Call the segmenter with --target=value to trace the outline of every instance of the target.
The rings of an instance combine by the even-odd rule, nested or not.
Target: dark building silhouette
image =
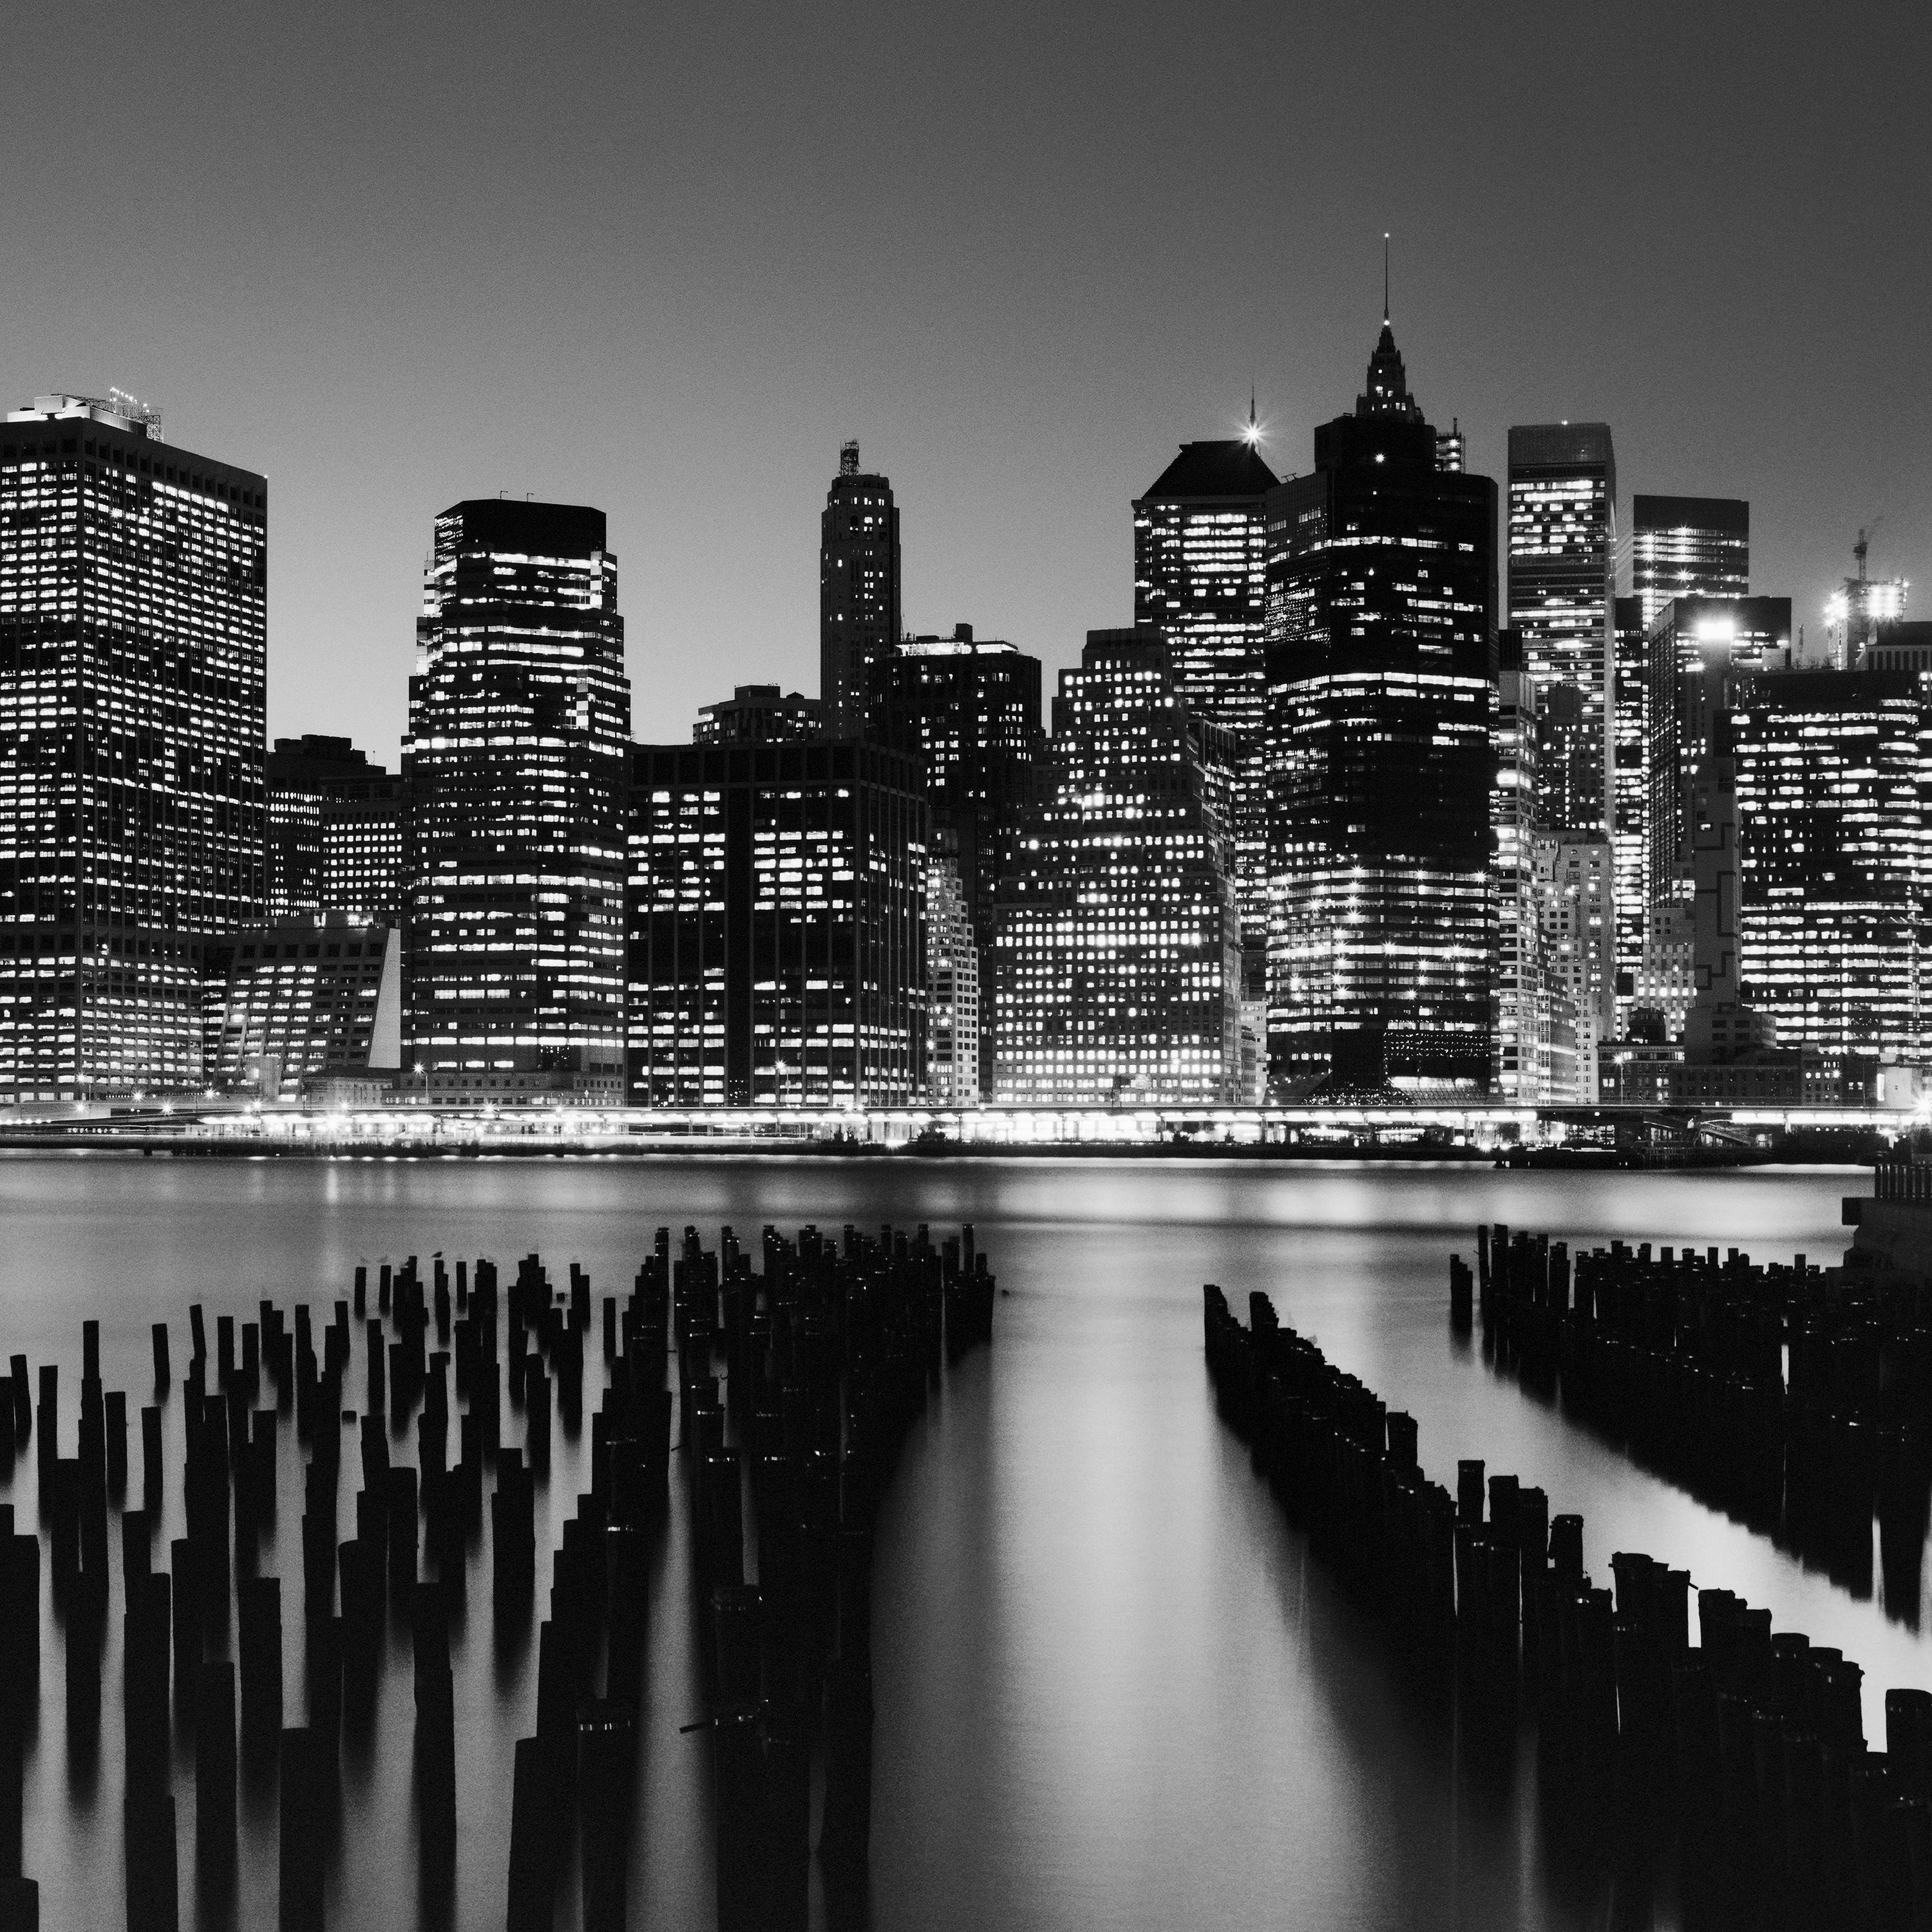
[[[615,557],[608,550],[604,513],[586,507],[491,499],[459,502],[438,518],[425,585],[403,763],[409,802],[404,1046],[413,1078],[431,1092],[614,1102],[621,1096],[624,998],[622,778],[630,719]]]
[[[161,442],[158,418],[129,398],[56,395],[10,412],[0,430],[0,815],[9,848],[0,863],[0,1100],[81,1099],[193,1088],[202,1078],[201,956],[204,940],[260,920],[263,910],[266,509],[262,476]]]
[[[784,694],[778,686],[737,686],[731,698],[701,708],[692,742],[704,744],[778,742],[819,736],[823,731],[820,704],[798,693]]]
[[[1238,914],[1234,888],[1232,816],[1239,746],[1234,735],[1194,716],[1178,690],[1165,641],[1153,630],[1090,631],[1078,669],[1061,673],[1047,772],[1000,897],[995,947],[995,1100],[1053,1105],[1226,1102],[1240,1096]]]
[[[982,1092],[991,1088],[994,1006],[988,950],[993,943],[996,902],[1032,798],[1041,748],[1040,660],[1004,640],[976,638],[969,625],[960,624],[950,637],[905,638],[873,666],[868,729],[874,740],[917,758],[923,771],[934,832],[934,859],[953,870],[979,960],[980,1085]]]
[[[920,1098],[926,1074],[924,932],[927,816],[918,761],[877,746],[819,738],[788,742],[632,748],[628,809],[628,1099],[641,1106],[901,1105]]]
[[[1195,716],[1239,734],[1243,758],[1236,812],[1237,862],[1244,948],[1251,956],[1258,993],[1267,932],[1265,774],[1262,747],[1266,710],[1264,496],[1280,481],[1259,454],[1252,433],[1247,438],[1186,443],[1149,489],[1134,501],[1135,624],[1155,627],[1168,640],[1178,688]]]
[[[1582,694],[1586,724],[1596,748],[1595,788],[1600,801],[1592,827],[1605,829],[1610,824],[1610,778],[1612,600],[1616,556],[1616,469],[1610,430],[1601,422],[1512,426],[1508,438],[1508,623],[1522,632],[1525,670],[1545,692],[1557,684],[1572,684]]]
[[[1490,479],[1437,467],[1437,436],[1412,397],[1386,316],[1357,410],[1317,428],[1313,472],[1281,484],[1267,498],[1270,893],[1268,1029],[1271,1083],[1281,1094],[1438,1084],[1482,1089],[1490,1078],[1491,652],[1496,623],[1496,486]]]
[[[268,898],[270,916],[280,918],[325,909],[392,920],[399,916],[401,835],[400,781],[344,738],[305,734],[276,740],[266,760]]]
[[[859,444],[849,440],[841,447],[839,472],[830,488],[821,521],[820,576],[820,699],[824,729],[832,736],[856,738],[863,733],[870,668],[896,644],[902,631],[899,523],[890,484],[884,476],[859,470]]]
[[[1742,596],[1749,595],[1749,504],[1744,500],[1639,494],[1633,496],[1630,544],[1631,592],[1639,603],[1642,622],[1646,628],[1672,598],[1690,596]]]

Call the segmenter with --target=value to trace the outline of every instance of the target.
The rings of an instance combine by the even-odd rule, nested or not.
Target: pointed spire
[[[1388,232],[1384,232],[1384,298],[1383,321],[1385,328],[1388,326],[1390,318],[1390,236]]]

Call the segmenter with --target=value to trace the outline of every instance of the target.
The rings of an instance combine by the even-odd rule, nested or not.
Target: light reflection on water
[[[1424,1466],[1453,1485],[1455,1459],[1480,1455],[1586,1516],[1588,1564],[1636,1547],[1736,1590],[1865,1665],[1870,1736],[1886,1686],[1930,1682],[1923,1641],[1604,1449],[1450,1344],[1445,1257],[1496,1218],[1586,1244],[1616,1237],[1832,1260],[1843,1246],[1838,1200],[1869,1180],[1822,1169],[1702,1175],[1505,1173],[1473,1167],[1090,1161],[694,1159],[636,1162],[187,1162],[69,1159],[0,1161],[0,1353],[61,1360],[65,1444],[77,1412],[80,1320],[100,1315],[105,1381],[148,1400],[148,1324],[169,1319],[181,1372],[190,1300],[251,1320],[261,1295],[332,1304],[361,1259],[433,1252],[585,1262],[597,1294],[624,1292],[658,1222],[716,1226],[974,1221],[1004,1286],[993,1345],[956,1371],[914,1433],[880,1525],[874,1620],[878,1702],[872,1922],[875,1927],[1564,1926],[1602,1922],[1603,1899],[1563,1894],[1543,1867],[1528,1772],[1478,1771],[1453,1723],[1420,1710],[1291,1532],[1212,1408],[1201,1359],[1201,1282],[1270,1292],[1286,1321],[1419,1422]],[[674,1520],[656,1559],[632,1922],[701,1928],[712,1910],[704,1743],[676,1732],[699,1709],[681,1522]],[[27,1857],[49,1926],[119,1922],[119,1594],[116,1559],[95,1793],[73,1789],[58,1631],[44,1631],[39,1734],[28,1770]],[[491,1643],[486,1549],[475,1560],[466,1628],[457,1633],[460,1842],[454,1924],[502,1924],[511,1739],[532,1729],[535,1669],[528,1648]],[[407,1638],[394,1644],[367,1761],[346,1768],[332,1923],[406,1924],[417,1901],[410,1802]],[[280,1530],[288,1722],[301,1712],[298,1460],[284,1437]],[[242,1922],[274,1922],[272,1800],[244,1808]],[[560,1452],[546,1500],[552,1544],[572,1506],[588,1440]],[[184,1916],[192,1916],[192,1778],[177,1763]],[[179,1515],[178,1412],[170,1408],[168,1508]],[[12,1498],[32,1521],[32,1454],[20,1461]]]

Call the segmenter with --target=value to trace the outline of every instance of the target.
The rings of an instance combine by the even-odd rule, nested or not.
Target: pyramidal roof
[[[1247,438],[1184,443],[1177,455],[1140,500],[1212,498],[1255,498],[1276,486],[1280,480]]]
[[[1358,416],[1390,416],[1420,422],[1423,413],[1419,404],[1408,392],[1405,366],[1392,332],[1386,309],[1378,342],[1369,362],[1366,391],[1358,398],[1355,412]]]

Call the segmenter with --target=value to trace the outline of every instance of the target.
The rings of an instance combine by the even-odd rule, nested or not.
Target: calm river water
[[[190,1301],[250,1320],[261,1296],[332,1304],[360,1261],[432,1252],[584,1262],[597,1294],[625,1292],[657,1224],[758,1226],[973,1222],[1003,1287],[993,1343],[956,1370],[914,1434],[882,1517],[874,1590],[878,1720],[871,1924],[876,1928],[1540,1928],[1630,1922],[1611,1901],[1546,1869],[1528,1771],[1473,1770],[1452,1723],[1422,1718],[1278,1510],[1213,1408],[1202,1362],[1201,1283],[1271,1292],[1282,1317],[1419,1423],[1424,1466],[1453,1488],[1456,1458],[1479,1455],[1585,1516],[1587,1566],[1606,1580],[1610,1552],[1636,1547],[1737,1592],[1864,1665],[1869,1734],[1881,1740],[1883,1688],[1932,1682],[1928,1642],[1589,1439],[1450,1341],[1446,1258],[1495,1219],[1587,1244],[1615,1237],[1836,1258],[1841,1194],[1870,1192],[1869,1174],[1814,1169],[1696,1175],[1512,1174],[1462,1166],[1073,1161],[180,1162],[70,1157],[0,1160],[0,1352],[58,1361],[70,1454],[84,1317],[101,1318],[105,1382],[149,1400],[148,1324],[170,1321],[179,1375]],[[512,1740],[534,1730],[534,1654],[492,1642],[487,1585],[457,1634],[460,1858],[453,1911],[418,1900],[410,1803],[409,1640],[396,1636],[373,1748],[345,1766],[331,1923],[502,1924]],[[629,1922],[701,1929],[712,1914],[706,1741],[678,1730],[700,1712],[682,1525],[674,1520],[656,1557]],[[51,1928],[122,1923],[118,1557],[98,1761],[66,1732],[59,1631],[44,1628],[42,1697],[27,1771],[26,1863]],[[276,1802],[262,1790],[244,1796],[239,1922],[274,1922]],[[284,1445],[279,1551],[287,1618],[299,1619],[299,1468]],[[184,1923],[194,1919],[192,1754],[176,1775]],[[548,1494],[553,1534],[571,1508],[588,1442],[560,1448]],[[285,1645],[286,1722],[302,1721],[301,1643],[292,1622]],[[180,1529],[179,1414],[169,1410],[169,1536]],[[20,1461],[10,1499],[32,1522],[34,1457]]]

